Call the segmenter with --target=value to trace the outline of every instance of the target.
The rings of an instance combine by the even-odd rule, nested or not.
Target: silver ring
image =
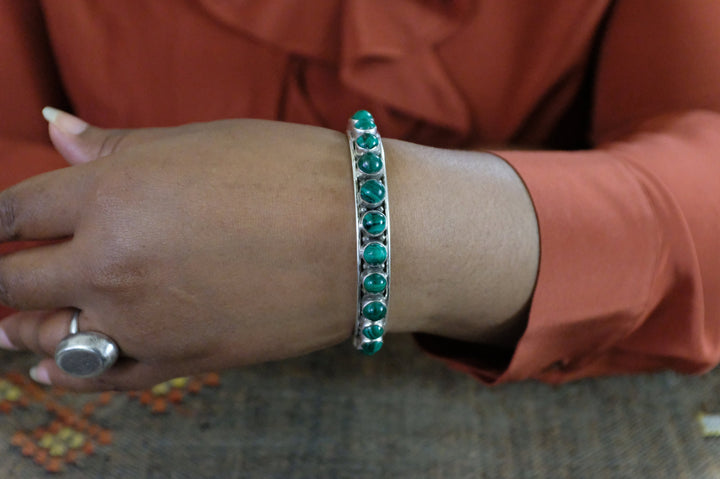
[[[55,352],[55,363],[66,373],[77,378],[92,378],[101,375],[115,363],[119,355],[119,349],[116,343],[109,337],[99,332],[79,332],[79,322],[80,310],[75,309],[70,323],[69,334],[58,345]]]

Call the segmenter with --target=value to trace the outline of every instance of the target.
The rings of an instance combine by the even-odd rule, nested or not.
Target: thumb
[[[122,139],[132,130],[107,130],[93,126],[73,115],[51,107],[45,107],[41,112],[49,124],[49,133],[52,143],[68,162],[73,165],[89,162],[100,157],[108,155],[115,152]]]

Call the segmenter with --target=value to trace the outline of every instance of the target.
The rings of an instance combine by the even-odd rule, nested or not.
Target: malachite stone
[[[362,352],[367,355],[371,356],[378,352],[381,349],[383,342],[379,340],[372,341],[366,342],[362,344]]]
[[[360,130],[371,130],[376,127],[376,125],[373,120],[362,119],[356,121],[354,127]]]
[[[378,301],[371,301],[364,306],[362,310],[362,314],[368,319],[372,321],[377,321],[385,318],[387,312],[387,308],[382,302]]]
[[[384,333],[384,328],[378,324],[374,324],[363,329],[363,335],[367,338],[373,340],[378,339],[382,337]]]
[[[379,235],[383,233],[386,229],[387,224],[385,215],[379,212],[373,211],[369,211],[363,215],[362,220],[362,225],[365,231],[366,231],[371,235]]]
[[[373,153],[365,153],[358,158],[358,168],[363,172],[367,174],[375,174],[381,171],[383,165],[382,160],[379,156]]]
[[[387,258],[387,250],[385,246],[380,243],[369,243],[364,249],[363,254],[363,258],[365,262],[371,265],[379,265],[385,262]]]
[[[363,286],[367,292],[374,293],[379,293],[385,290],[387,283],[386,277],[379,273],[372,273],[364,278],[363,282]]]
[[[368,150],[375,148],[378,144],[378,137],[370,133],[366,133],[359,136],[356,140],[357,145],[361,148]]]
[[[354,113],[351,118],[354,120],[373,120],[372,116],[368,111],[364,110],[359,110]]]
[[[370,204],[378,204],[382,202],[385,198],[386,190],[384,185],[380,182],[376,180],[372,179],[363,183],[360,189],[360,195],[362,199],[366,202]]]

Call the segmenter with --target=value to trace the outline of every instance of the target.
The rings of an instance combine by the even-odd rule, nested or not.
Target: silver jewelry
[[[69,375],[80,378],[92,378],[101,375],[115,363],[119,355],[119,348],[113,340],[104,334],[96,332],[78,332],[78,326],[80,310],[75,309],[70,323],[69,334],[58,345],[55,352],[55,361],[60,368]]]
[[[350,118],[347,133],[351,155],[356,208],[355,212],[357,243],[357,260],[358,282],[356,321],[353,336],[354,347],[368,355],[373,355],[382,348],[388,308],[390,277],[390,228],[387,183],[383,145],[372,115],[364,110],[360,110]]]

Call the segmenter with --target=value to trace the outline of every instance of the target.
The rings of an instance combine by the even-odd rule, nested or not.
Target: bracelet
[[[384,150],[372,114],[362,109],[350,118],[347,133],[350,148],[355,198],[355,211],[357,246],[357,262],[358,280],[356,321],[353,336],[354,347],[367,355],[373,355],[382,348],[388,305],[390,274],[390,227]]]

